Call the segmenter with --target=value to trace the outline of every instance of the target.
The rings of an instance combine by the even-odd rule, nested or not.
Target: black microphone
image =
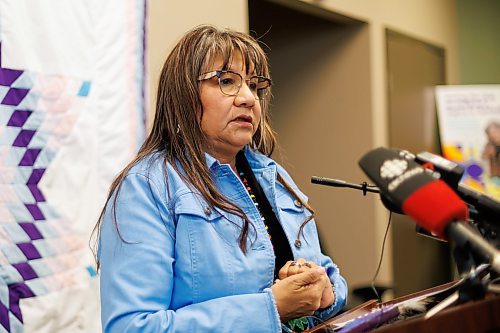
[[[368,185],[365,181],[361,184],[357,184],[349,183],[345,181],[341,180],[322,177],[312,176],[311,179],[311,183],[330,186],[335,187],[345,187],[359,190],[363,191],[363,195],[366,195],[367,192],[380,193],[380,191],[378,187],[372,185]],[[387,197],[380,195],[380,199],[385,207],[392,212],[399,214],[405,214],[395,204],[391,202],[391,200]]]
[[[379,193],[379,189],[375,186],[369,185],[365,182],[361,184],[357,184],[349,183],[345,181],[341,180],[328,178],[324,177],[312,176],[311,179],[311,183],[325,185],[335,187],[344,187],[356,189],[361,190],[366,194],[366,192]]]
[[[458,185],[465,171],[463,167],[454,162],[448,160],[438,155],[433,154],[428,152],[421,152],[415,156],[415,161],[421,165],[425,168],[429,166],[435,171],[439,173],[441,179],[445,182],[451,187],[455,189]]]
[[[467,206],[458,196],[444,181],[437,179],[435,173],[424,169],[414,161],[414,155],[402,150],[382,148],[377,148],[364,155],[358,163],[365,173],[379,188],[382,196],[386,196],[399,208],[425,229],[441,237],[453,240],[459,246],[469,249],[483,260],[488,261],[494,270],[500,274],[500,252],[483,238],[477,231],[463,221],[467,220],[468,213]]]
[[[457,192],[460,197],[465,201],[476,208],[480,214],[484,217],[490,222],[495,222],[497,226],[500,226],[500,202],[463,184],[459,184],[457,188]]]

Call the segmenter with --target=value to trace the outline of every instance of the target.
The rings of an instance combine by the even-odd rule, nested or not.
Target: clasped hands
[[[324,268],[302,258],[295,261],[289,261],[279,270],[279,277],[271,289],[273,293],[280,317],[282,322],[286,322],[292,319],[304,316],[312,315],[316,310],[330,306],[334,301],[334,292],[328,276]]]

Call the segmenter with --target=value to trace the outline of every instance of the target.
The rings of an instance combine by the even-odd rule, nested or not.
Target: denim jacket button
[[[300,208],[302,207],[302,203],[297,199],[293,201],[295,202],[294,203],[296,207]]]
[[[301,244],[302,245],[300,240],[298,239],[296,239],[294,243],[295,247],[297,248],[301,248]]]
[[[211,210],[209,207],[205,206],[204,208],[204,212],[207,216],[211,214],[212,211]]]

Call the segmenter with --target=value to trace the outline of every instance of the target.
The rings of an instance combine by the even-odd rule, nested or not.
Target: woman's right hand
[[[279,274],[279,279],[283,279],[287,277],[313,269],[317,269],[322,267],[313,262],[307,261],[303,258],[300,258],[295,261],[289,261],[280,269]],[[325,308],[333,304],[335,298],[332,284],[328,283],[325,287],[320,303],[320,309]],[[327,275],[325,270],[325,276],[329,279]]]
[[[320,267],[306,271],[279,280],[273,285],[271,289],[274,296],[280,318],[282,322],[286,322],[294,318],[311,315],[320,307],[320,303],[325,286],[330,283],[325,273],[324,268]]]

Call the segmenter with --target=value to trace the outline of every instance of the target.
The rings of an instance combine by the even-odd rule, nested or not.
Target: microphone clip
[[[366,195],[368,191],[368,186],[369,186],[367,182],[365,181],[364,180],[361,184],[361,188],[363,195],[363,196],[367,196]]]

